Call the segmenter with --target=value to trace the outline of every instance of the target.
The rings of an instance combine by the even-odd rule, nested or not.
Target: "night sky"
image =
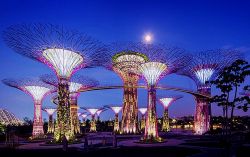
[[[222,48],[233,48],[238,49],[245,53],[246,60],[250,62],[250,2],[244,1],[200,1],[180,1],[176,0],[171,2],[154,0],[150,1],[137,1],[133,0],[129,1],[116,0],[112,1],[96,1],[92,0],[79,2],[72,0],[68,1],[44,0],[15,0],[5,0],[0,2],[0,33],[7,27],[14,24],[38,22],[43,23],[59,24],[88,34],[95,38],[100,40],[105,43],[120,41],[142,41],[145,34],[150,32],[153,36],[153,43],[162,43],[183,48],[192,53],[195,53],[202,50]],[[0,79],[8,78],[37,77],[43,74],[52,73],[52,70],[43,64],[22,56],[14,52],[0,38]],[[23,92],[0,83],[0,108],[4,108],[14,113],[20,118],[26,117],[33,118],[33,103],[31,97]],[[122,105],[122,89],[110,90],[82,93],[79,98],[78,105],[86,107],[100,107],[104,105],[115,104]],[[168,91],[158,91],[159,96],[170,95],[182,95],[183,98],[173,103],[169,110],[170,117],[177,117],[187,115],[193,115],[195,110],[195,102],[193,96],[183,93]],[[113,72],[100,68],[80,70],[75,74],[85,74],[100,81],[103,84],[122,84],[121,79]],[[196,86],[192,80],[186,77],[173,74],[165,77],[160,82],[160,84],[195,90]],[[139,89],[139,107],[146,107],[147,103],[147,94],[145,90]],[[108,119],[113,118],[114,114],[112,111],[107,111],[100,115],[102,119]],[[212,111],[214,115],[221,115],[222,109],[213,104]],[[50,97],[46,97],[42,106],[53,106]],[[237,109],[236,115],[249,115],[250,111],[245,113]],[[163,107],[159,103],[157,109],[159,114],[162,114]],[[245,83],[250,83],[249,77]],[[211,92],[216,93],[214,87]],[[48,119],[44,112],[43,117]],[[143,79],[139,82],[143,83]]]

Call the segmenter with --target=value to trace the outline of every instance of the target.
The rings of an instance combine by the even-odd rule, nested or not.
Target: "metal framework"
[[[173,96],[171,97],[166,97],[159,99],[159,102],[163,105],[164,109],[162,124],[162,131],[167,132],[171,131],[170,130],[169,120],[169,116],[168,109],[171,104],[178,99],[182,98],[180,97],[182,96]]]
[[[44,110],[48,115],[49,116],[48,127],[47,133],[54,133],[54,122],[53,115],[56,111],[56,108],[50,107],[47,107],[43,108],[43,112]]]
[[[84,113],[83,112],[80,116],[82,117],[82,126],[86,126],[86,118],[88,115]]]
[[[89,112],[91,115],[90,129],[89,132],[97,132],[96,127],[96,121],[95,116],[98,110],[101,110],[97,108],[90,108],[80,107],[83,109]]]
[[[125,134],[138,132],[138,121],[137,123],[138,116],[137,93],[137,89],[132,87],[136,86],[139,79],[139,75],[138,66],[142,63],[146,63],[144,62],[148,61],[148,57],[144,54],[138,51],[136,51],[137,44],[133,43],[112,43],[109,48],[110,55],[111,61],[107,62],[106,66],[109,70],[113,70],[114,71],[118,74],[123,81],[124,86],[123,99],[122,117],[121,128],[121,133],[125,133]]]
[[[225,67],[230,65],[231,63],[237,59],[241,58],[241,53],[237,51],[233,50],[208,50],[210,51],[206,51],[200,52],[194,55],[187,66],[186,66],[182,69],[178,71],[179,74],[187,76],[194,80],[197,86],[197,91],[202,94],[206,95],[211,96],[211,85],[206,82],[210,81],[217,77],[223,69]],[[196,134],[203,134],[208,131],[211,127],[211,122],[210,124],[211,116],[211,105],[207,99],[203,97],[196,96],[196,109],[194,119],[194,130]]]
[[[147,108],[140,108],[138,109],[141,114],[141,118],[140,127],[140,131],[143,132],[145,128],[145,115],[147,111]]]
[[[7,126],[16,126],[23,125],[23,121],[22,121],[19,119],[12,113],[4,109],[0,109],[0,124]]]
[[[120,133],[119,120],[119,116],[118,115],[119,113],[122,109],[122,107],[118,106],[110,106],[110,107],[113,111],[115,113],[114,126],[114,130],[112,130],[116,133]]]
[[[14,80],[16,79],[6,79],[2,80],[3,83],[11,87],[13,87],[23,91],[28,94],[33,98],[34,104],[34,114],[33,125],[32,138],[43,138],[44,136],[43,122],[42,115],[42,102],[45,96],[49,94],[54,90],[51,86],[44,83],[38,80],[26,79]]]
[[[31,24],[29,25],[15,25],[11,26],[5,30],[3,36],[6,43],[10,47],[18,53],[25,56],[39,61],[49,66],[54,71],[58,78],[58,98],[57,115],[57,119],[54,136],[55,140],[61,142],[64,136],[69,140],[74,138],[74,132],[71,131],[71,122],[68,118],[70,114],[69,85],[68,82],[72,75],[79,69],[87,66],[91,66],[102,65],[103,61],[106,62],[105,57],[109,55],[104,54],[106,49],[97,41],[88,36],[89,35],[82,34],[76,31],[66,29],[62,26],[58,26],[47,24]]]
[[[104,112],[105,111],[107,110],[104,108],[102,109],[100,109],[96,112],[97,116],[97,121],[100,121],[100,114]]]
[[[98,85],[98,81],[97,81],[86,76],[78,75],[73,75],[69,81],[69,89],[70,95],[69,93],[70,103],[70,115],[71,127],[71,131],[75,134],[76,134],[80,133],[80,129],[79,118],[77,114],[78,112],[78,108],[77,101],[78,97],[80,94],[79,90],[84,90],[90,88],[96,87]],[[43,81],[48,84],[50,84],[57,87],[58,86],[58,82],[57,78],[53,75],[43,75],[39,78]]]
[[[139,69],[144,79],[146,80],[148,88],[148,102],[146,119],[146,123],[144,137],[143,141],[146,142],[158,142],[162,141],[158,134],[157,120],[156,107],[156,88],[157,84],[161,77],[165,76],[164,75],[173,73],[185,66],[190,58],[186,55],[183,54],[184,51],[178,48],[171,48],[161,45],[159,46],[149,45],[147,46],[146,47],[147,51],[153,51],[157,48],[157,53],[151,53],[149,54],[154,54],[154,57],[150,57],[153,58],[149,61],[151,62],[144,63],[139,66]]]

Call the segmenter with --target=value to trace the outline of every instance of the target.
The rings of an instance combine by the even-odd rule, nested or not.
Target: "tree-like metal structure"
[[[96,127],[96,121],[95,116],[97,112],[98,111],[102,109],[103,108],[87,108],[83,107],[81,108],[89,112],[91,115],[90,129],[89,132],[97,132]]]
[[[240,58],[241,58],[241,56],[240,52],[233,50],[211,50],[207,51],[203,51],[198,53],[194,55],[188,64],[184,68],[179,70],[178,73],[179,74],[187,76],[194,80],[197,86],[197,88],[198,92],[206,95],[211,96],[211,85],[207,83],[207,82],[212,80],[218,76],[223,69],[224,67],[228,66],[234,61]],[[208,99],[204,97],[196,97],[196,110],[194,118],[194,130],[196,134],[203,134],[208,131],[211,127],[211,106]]]
[[[170,97],[164,97],[159,99],[159,102],[163,105],[164,109],[163,117],[162,122],[162,131],[166,132],[170,131],[169,118],[169,116],[168,109],[171,104],[178,99],[182,98],[180,97],[182,96],[172,96]]]
[[[86,118],[88,115],[84,113],[83,112],[80,116],[82,117],[82,126],[86,126]]]
[[[69,89],[70,107],[70,113],[71,127],[71,131],[75,133],[74,134],[80,133],[80,129],[79,118],[77,114],[78,112],[78,108],[77,101],[78,97],[80,94],[79,90],[84,90],[90,88],[95,87],[98,85],[98,81],[94,79],[92,79],[86,76],[78,75],[73,75],[69,81]],[[57,78],[53,75],[47,74],[48,75],[44,75],[40,76],[40,79],[46,83],[54,86],[58,87],[58,82]]]
[[[16,126],[23,125],[23,121],[22,121],[15,116],[14,114],[4,109],[0,109],[0,124],[1,124],[5,126]]]
[[[55,90],[52,86],[46,84],[41,81],[34,79],[19,79],[21,80],[13,79],[6,79],[2,80],[3,83],[11,87],[13,87],[23,91],[28,94],[33,98],[34,104],[34,115],[33,124],[32,139],[37,138],[43,138],[44,136],[43,122],[42,115],[42,102],[45,96],[49,94]]]
[[[139,69],[144,79],[146,80],[148,88],[148,102],[146,120],[146,124],[144,136],[143,141],[146,142],[155,142],[162,141],[162,140],[158,135],[157,121],[156,106],[156,88],[157,84],[161,77],[165,76],[164,75],[173,73],[182,68],[186,65],[189,60],[188,56],[183,54],[184,52],[185,51],[178,49],[180,48],[171,48],[163,46],[156,46],[156,48],[152,45],[146,45],[146,51],[151,51],[155,52],[149,54],[154,54],[154,57],[150,57],[153,58],[148,62],[144,63],[139,66]],[[157,49],[156,53],[155,49]],[[158,56],[155,54],[159,54]]]
[[[118,113],[119,115],[119,113],[122,109],[122,107],[118,106],[110,106],[110,107],[113,111],[115,113],[114,126],[113,132],[116,133],[120,133],[119,118]]]
[[[87,35],[82,34],[76,31],[66,29],[62,26],[58,26],[46,24],[31,24],[29,25],[19,25],[9,26],[4,33],[4,39],[8,46],[20,54],[33,59],[41,62],[49,66],[54,71],[58,78],[58,96],[57,119],[55,130],[54,137],[56,141],[61,141],[65,136],[68,140],[74,138],[74,134],[71,130],[71,122],[69,118],[70,114],[69,87],[68,82],[74,72],[83,67],[90,66],[102,65],[103,61],[106,62],[105,57],[108,56],[104,54],[105,49],[98,41],[94,40]]]
[[[48,114],[49,118],[48,124],[48,128],[47,133],[54,133],[54,122],[53,115],[56,111],[56,108],[52,107],[44,107],[43,110],[44,111]]]
[[[111,70],[115,71],[120,77],[123,81],[124,86],[123,99],[122,119],[121,126],[121,133],[134,133],[138,132],[137,122],[138,118],[137,92],[137,88],[135,88],[139,79],[139,75],[138,66],[142,63],[146,63],[144,62],[148,61],[148,57],[144,54],[140,52],[136,51],[136,44],[134,43],[114,43],[110,45],[109,53],[111,59],[108,63],[107,61],[106,67]]]
[[[141,114],[140,128],[140,131],[143,132],[145,128],[145,115],[147,111],[147,108],[140,108],[138,109]]]

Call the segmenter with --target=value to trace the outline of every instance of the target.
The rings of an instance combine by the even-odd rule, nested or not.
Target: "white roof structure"
[[[0,123],[7,126],[8,125],[13,125],[17,126],[18,125],[22,125],[23,123],[23,121],[22,121],[16,117],[15,116],[13,113],[11,113],[8,111],[4,109],[1,109],[0,107]]]

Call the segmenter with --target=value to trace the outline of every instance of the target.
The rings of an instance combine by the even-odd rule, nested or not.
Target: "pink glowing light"
[[[56,110],[57,109],[51,108],[45,108],[44,111],[45,111],[49,114],[47,115],[53,115]]]
[[[84,120],[87,116],[87,114],[83,114],[85,113],[81,114],[82,118],[84,118]]]
[[[92,116],[96,114],[96,112],[100,109],[90,108],[92,109],[87,109],[87,111],[89,111]]]
[[[174,100],[174,98],[163,98],[159,99],[161,103],[164,107],[166,109],[169,107]]]
[[[117,114],[121,111],[122,107],[114,106],[116,107],[111,107],[111,108],[115,113],[116,114]]]
[[[145,115],[146,111],[147,113],[147,108],[140,108],[138,109],[141,114],[144,115]]]

